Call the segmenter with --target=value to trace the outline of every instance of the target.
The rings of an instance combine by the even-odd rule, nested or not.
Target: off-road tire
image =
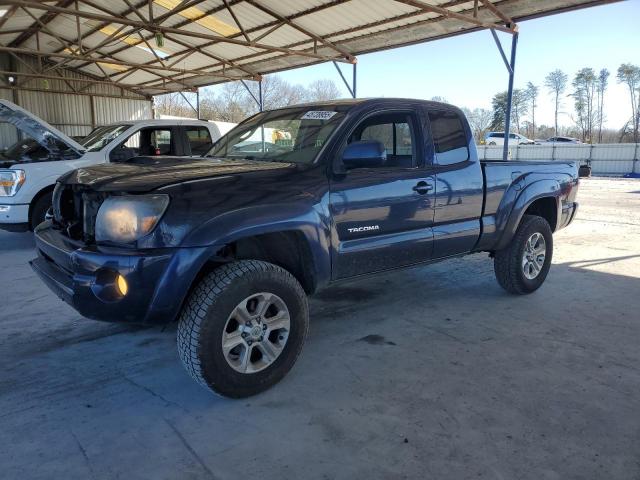
[[[307,296],[298,281],[287,271],[273,264],[255,260],[241,260],[222,265],[204,277],[191,293],[180,314],[177,336],[177,345],[180,358],[187,372],[201,385],[223,396],[234,398],[248,397],[266,390],[281,380],[293,366],[301,351],[308,331],[309,321]],[[241,373],[235,370],[227,363],[222,350],[222,336],[228,317],[240,301],[257,292],[268,292],[276,295],[284,301],[290,313],[290,330],[284,349],[271,365],[256,373]]]
[[[504,249],[495,252],[494,265],[494,270],[496,278],[501,287],[512,294],[528,294],[533,292],[541,286],[547,275],[551,265],[553,249],[553,235],[549,224],[543,217],[531,215],[524,215],[510,244]],[[546,243],[546,254],[543,266],[536,278],[532,279],[526,278],[522,266],[522,261],[527,240],[536,232],[542,235]]]
[[[37,226],[45,220],[45,216],[47,212],[51,206],[52,202],[52,193],[46,193],[39,198],[32,207],[29,226],[31,231],[34,231]]]

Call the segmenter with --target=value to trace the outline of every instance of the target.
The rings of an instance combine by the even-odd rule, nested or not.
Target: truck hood
[[[54,154],[59,150],[59,146],[56,141],[60,142],[80,156],[84,153],[85,148],[74,140],[35,115],[7,100],[0,99],[0,122],[5,122],[13,125],[19,130],[25,133],[45,148]],[[16,158],[13,163],[21,163]]]
[[[105,164],[74,170],[60,178],[59,182],[71,185],[80,185],[88,187],[95,191],[113,191],[142,192],[151,191],[169,185],[204,179],[265,171],[295,169],[297,165],[289,163],[220,158],[211,158],[195,159],[191,157],[138,157],[126,163],[117,163]]]

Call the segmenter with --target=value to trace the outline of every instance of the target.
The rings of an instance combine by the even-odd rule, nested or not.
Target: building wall
[[[152,100],[115,86],[104,84],[87,84],[76,80],[90,78],[70,71],[64,71],[66,82],[62,80],[20,77],[16,74],[17,86],[10,88],[5,82],[0,84],[0,98],[11,101],[28,110],[70,136],[86,135],[96,126],[125,120],[152,119]],[[20,62],[6,54],[0,53],[0,67],[6,71],[26,72],[31,73],[39,67],[36,59],[22,56]],[[11,129],[0,126],[0,149],[10,145],[15,135]],[[47,75],[60,76],[60,71],[50,71]]]

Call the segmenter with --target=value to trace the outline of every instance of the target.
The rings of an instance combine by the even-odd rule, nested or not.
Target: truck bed
[[[483,210],[483,216],[490,215],[495,215],[506,191],[510,185],[518,180],[527,176],[538,176],[542,179],[554,178],[559,179],[565,176],[570,178],[577,175],[577,162],[537,161],[514,161],[492,160],[481,160],[481,166],[485,181],[485,202]],[[529,179],[535,181],[535,178]]]
[[[519,192],[518,184],[529,185],[537,181],[548,182],[552,179],[559,184],[565,178],[569,180],[578,177],[578,162],[536,161],[481,160],[480,162],[484,179],[484,202],[482,212],[482,232],[475,250],[481,250],[489,248],[497,243],[504,227],[501,222],[510,215],[515,203],[516,196]]]

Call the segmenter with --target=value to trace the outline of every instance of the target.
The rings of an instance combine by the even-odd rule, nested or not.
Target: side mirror
[[[371,168],[383,166],[387,159],[386,148],[381,142],[377,141],[364,140],[351,143],[345,149],[342,156],[342,161],[345,169],[364,168]]]

